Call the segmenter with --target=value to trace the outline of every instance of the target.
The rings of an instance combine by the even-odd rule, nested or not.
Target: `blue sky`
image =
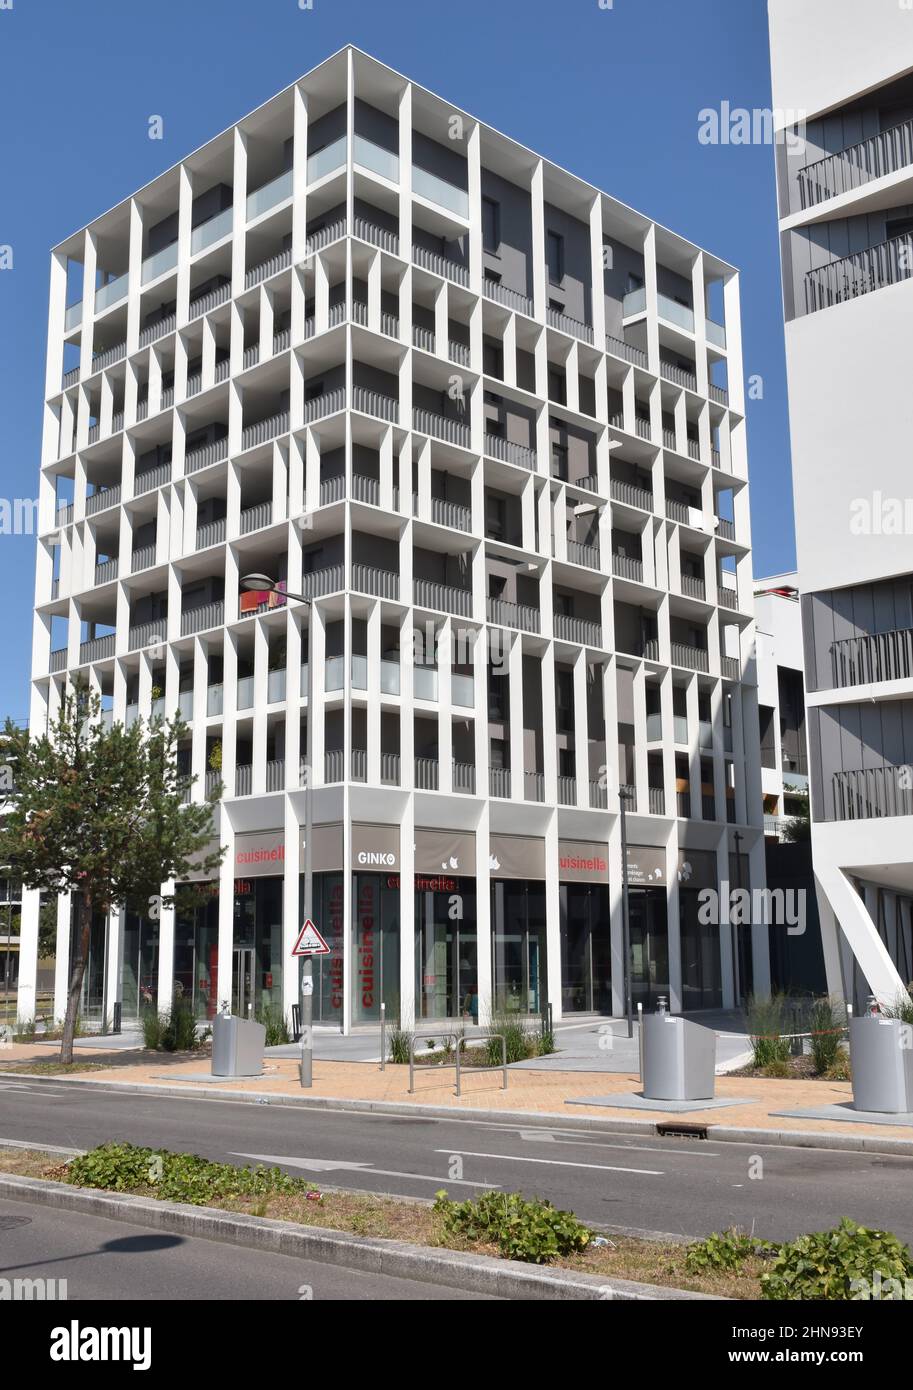
[[[794,549],[773,160],[770,147],[700,144],[697,113],[704,108],[770,106],[765,0],[616,0],[610,9],[593,0],[380,0],[314,0],[310,11],[294,0],[83,0],[12,0],[13,9],[0,9],[0,120],[3,133],[0,244],[13,246],[13,270],[0,271],[0,497],[33,497],[39,468],[49,249],[350,41],[495,127],[741,268],[745,372],[763,377],[764,398],[748,403],[755,575],[792,568]],[[0,716],[28,713],[34,538],[0,535],[0,591],[5,593],[0,690]],[[149,115],[164,116],[164,141],[147,139]]]

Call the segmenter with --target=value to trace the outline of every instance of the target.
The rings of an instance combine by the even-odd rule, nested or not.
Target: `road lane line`
[[[540,1158],[503,1154],[463,1151],[456,1149],[439,1149],[434,1152],[461,1157],[473,1157],[533,1164],[636,1174],[647,1176],[665,1176],[664,1170],[646,1170],[616,1166],[582,1163],[563,1160]]]

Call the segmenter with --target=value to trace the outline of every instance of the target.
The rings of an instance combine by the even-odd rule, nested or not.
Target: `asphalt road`
[[[523,1122],[396,1116],[206,1099],[119,1094],[69,1085],[61,1080],[0,1079],[0,1145],[4,1139],[86,1148],[114,1139],[200,1154],[223,1161],[272,1163],[330,1186],[429,1197],[441,1187],[462,1198],[494,1186],[546,1197],[590,1222],[697,1237],[736,1224],[769,1239],[783,1239],[834,1224],[843,1215],[890,1230],[913,1242],[913,1159],[832,1151],[580,1132],[569,1121],[553,1129],[523,1126]]]
[[[305,1300],[386,1301],[471,1300],[488,1297],[412,1280],[392,1277],[151,1230],[122,1222],[21,1201],[0,1199],[0,1279],[65,1279],[67,1301],[157,1300],[175,1302],[191,1300],[298,1301]]]

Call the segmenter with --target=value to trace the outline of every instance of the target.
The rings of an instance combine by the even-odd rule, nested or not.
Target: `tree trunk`
[[[82,985],[89,953],[92,913],[92,902],[89,896],[76,897],[76,937],[77,945],[70,978],[66,1013],[61,1043],[60,1060],[61,1064],[70,1064],[73,1060],[73,1046]]]

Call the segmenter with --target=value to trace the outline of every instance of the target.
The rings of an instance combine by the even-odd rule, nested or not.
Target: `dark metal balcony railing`
[[[380,780],[383,785],[400,785],[401,773],[400,767],[401,761],[399,753],[382,751],[380,755]]]
[[[660,372],[665,379],[696,392],[697,388],[697,377],[695,372],[681,367],[677,364],[660,357]]]
[[[198,526],[196,534],[196,549],[201,550],[224,541],[226,534],[226,521],[224,517],[219,519],[210,521]]]
[[[415,789],[430,790],[437,790],[439,783],[439,762],[437,758],[421,757],[415,757],[414,762]]]
[[[380,481],[362,474],[353,473],[352,480],[352,499],[374,506],[380,506]]]
[[[117,558],[113,558],[95,566],[95,584],[100,585],[111,581],[117,578],[119,565]]]
[[[528,605],[516,603],[496,598],[489,597],[487,601],[487,615],[490,622],[504,626],[534,632],[540,632],[540,615],[539,610]]]
[[[907,120],[814,162],[798,172],[798,183],[802,209],[808,208],[913,164],[913,121]]]
[[[380,322],[381,332],[390,337],[398,339],[400,335],[400,321],[397,316],[386,311],[382,311],[380,317]]]
[[[468,367],[471,362],[471,351],[469,345],[449,339],[447,347],[448,356],[450,360],[460,365]]]
[[[635,415],[635,430],[638,435],[648,441],[652,441],[652,429],[650,419],[647,417]]]
[[[442,498],[431,497],[431,516],[433,521],[438,524],[466,532],[471,531],[471,508]],[[417,502],[417,493],[414,497],[414,503]]]
[[[346,233],[346,220],[341,218],[319,229],[307,234],[305,259],[338,239]]]
[[[398,401],[380,392],[356,385],[353,389],[353,409],[392,422],[397,423],[399,416],[399,405]]]
[[[540,802],[544,801],[545,787],[544,773],[532,771],[524,771],[524,799]]]
[[[466,266],[450,258],[413,244],[412,253],[413,262],[418,265],[454,282],[463,285],[469,285],[469,272]]]
[[[245,276],[245,290],[249,289],[259,284],[290,265],[291,261],[291,251],[289,247],[260,262],[247,270]]]
[[[250,764],[236,765],[235,786],[235,796],[241,796],[250,795],[252,790],[252,776],[253,768]]]
[[[608,789],[604,782],[598,779],[590,779],[588,784],[589,788],[589,803],[591,808],[604,809],[608,808]]]
[[[913,789],[909,785],[908,767],[883,766],[874,768],[835,772],[833,776],[834,818],[838,820],[858,820],[913,814]]]
[[[549,325],[571,336],[577,337],[591,344],[595,341],[592,327],[560,311],[549,307],[546,311],[546,320]]]
[[[131,563],[131,573],[136,573],[155,564],[157,548],[156,543],[133,549]]]
[[[572,540],[567,540],[567,557],[570,562],[596,570],[600,570],[600,554],[598,546],[589,545]]]
[[[711,383],[709,386],[709,398],[716,403],[723,405],[728,405],[729,401],[729,393],[727,389]]]
[[[701,600],[706,600],[706,588],[705,581],[700,577],[685,573],[681,573],[681,590],[682,594]]]
[[[725,656],[721,656],[721,669],[723,677],[733,680],[739,680],[741,675],[741,664],[739,658]]]
[[[615,576],[643,582],[644,576],[643,563],[641,559],[613,552],[612,559],[612,572]]]
[[[538,466],[538,460],[536,451],[530,447],[506,440],[496,435],[486,432],[485,437],[485,451],[490,457],[502,460],[531,471],[536,471]]]
[[[607,335],[606,340],[606,351],[634,364],[646,368],[648,361],[647,352],[636,346]]]
[[[394,255],[399,255],[399,238],[395,233],[359,216],[354,217],[354,235]]]
[[[467,449],[470,447],[470,427],[464,421],[446,417],[423,408],[413,407],[413,429],[421,433],[435,437]]]
[[[184,467],[185,474],[193,473],[216,462],[226,459],[228,455],[228,442],[226,437],[188,451],[185,456]]]
[[[613,500],[648,511],[653,511],[653,497],[651,492],[639,486],[618,479],[612,478],[610,482],[610,493]]]
[[[159,645],[164,643],[167,629],[167,620],[163,618],[158,620],[147,622],[130,627],[128,635],[128,648],[132,651],[152,645]]]
[[[247,370],[258,364],[260,355],[259,343],[254,343],[244,349],[242,355],[242,370]]]
[[[648,786],[648,807],[650,814],[661,815],[665,815],[665,797],[664,788],[655,786]]]
[[[739,605],[737,590],[718,582],[717,596],[719,605],[728,609],[737,610]]]
[[[241,511],[240,516],[240,533],[244,535],[272,524],[272,501],[268,500],[256,504]]]
[[[317,419],[322,418],[343,409],[345,405],[345,387],[339,387],[306,401],[304,407],[304,423],[308,424]]]
[[[717,524],[716,528],[718,536],[728,539],[734,540],[736,536],[735,526],[733,522],[724,518],[717,518]]]
[[[67,648],[65,647],[50,651],[49,666],[49,672],[54,673],[62,671],[66,668],[67,660]]]
[[[62,389],[66,389],[70,386],[76,384],[80,378],[80,368],[78,365],[64,373],[62,380]]]
[[[686,445],[688,456],[697,461],[701,461],[701,449],[699,441],[688,437],[686,440]]]
[[[569,641],[588,646],[602,647],[602,631],[600,623],[566,614],[555,613],[553,619],[555,637],[561,640]]]
[[[436,335],[433,330],[417,325],[413,325],[413,342],[414,346],[430,353],[436,352]]]
[[[345,498],[345,474],[337,474],[321,480],[319,491],[319,506],[325,506]]]
[[[432,609],[468,617],[472,616],[472,591],[424,579],[418,578],[413,580],[413,602],[416,607]]]
[[[342,590],[344,586],[344,568],[341,563],[324,567],[304,574],[302,580],[301,593],[306,598],[311,599]]]
[[[909,279],[913,273],[913,235],[906,234],[854,253],[841,259],[807,272],[805,279],[806,312],[811,313]]]
[[[910,678],[913,673],[913,629],[905,628],[874,634],[865,634],[835,641],[831,645],[832,675],[834,686],[838,688],[870,683]]]
[[[631,784],[620,784],[619,789],[619,799],[624,800],[626,813],[634,813],[637,809],[637,795],[635,786]]]
[[[557,787],[558,801],[561,805],[577,805],[577,781],[575,776],[559,775],[557,781]]]
[[[274,760],[266,761],[265,776],[265,789],[267,793],[285,790],[285,760]]]
[[[192,320],[205,314],[231,298],[231,284],[227,283],[211,290],[199,296],[191,298],[189,304],[189,319]]]
[[[337,783],[343,781],[344,761],[344,749],[332,749],[325,752],[325,766],[324,779],[326,783]]]
[[[186,384],[186,397],[190,398],[198,394],[202,388],[202,373],[198,372],[188,376]]]
[[[121,360],[126,354],[126,342],[122,342],[104,350],[92,358],[91,370],[93,374]]]
[[[115,636],[113,633],[94,638],[80,644],[79,657],[80,664],[96,661],[112,657],[115,650]]]
[[[182,612],[181,619],[181,635],[185,636],[208,629],[222,626],[224,622],[224,601],[217,600],[194,607]]]
[[[287,432],[289,427],[289,411],[282,411],[248,426],[242,430],[241,445],[242,450],[248,449],[274,438]]]
[[[533,317],[534,313],[533,301],[526,296],[486,276],[483,281],[483,290],[486,297],[528,317]]]
[[[491,767],[489,773],[489,793],[491,797],[511,798],[511,774],[509,768],[503,768]]]
[[[672,664],[703,672],[708,672],[709,668],[708,650],[686,643],[672,641],[671,646],[671,658]]]
[[[397,601],[399,595],[399,574],[388,570],[358,562],[352,562],[352,588],[361,592]]]
[[[476,770],[474,765],[460,762],[452,762],[452,783],[453,791],[470,794],[475,794],[476,778]]]
[[[665,504],[666,516],[671,520],[686,524],[689,522],[690,510],[688,505],[674,499],[667,498]]]
[[[100,425],[98,423],[88,426],[87,439],[88,444],[92,444],[98,440],[100,436]]]
[[[171,332],[176,328],[176,313],[170,313],[159,321],[142,329],[139,334],[138,344],[140,348],[145,347]]]
[[[684,791],[676,791],[676,813],[678,817],[685,818],[690,818],[691,814],[691,801],[690,792]]]
[[[119,483],[108,488],[101,488],[86,498],[86,514],[91,515],[119,503],[121,495],[121,488]]]

